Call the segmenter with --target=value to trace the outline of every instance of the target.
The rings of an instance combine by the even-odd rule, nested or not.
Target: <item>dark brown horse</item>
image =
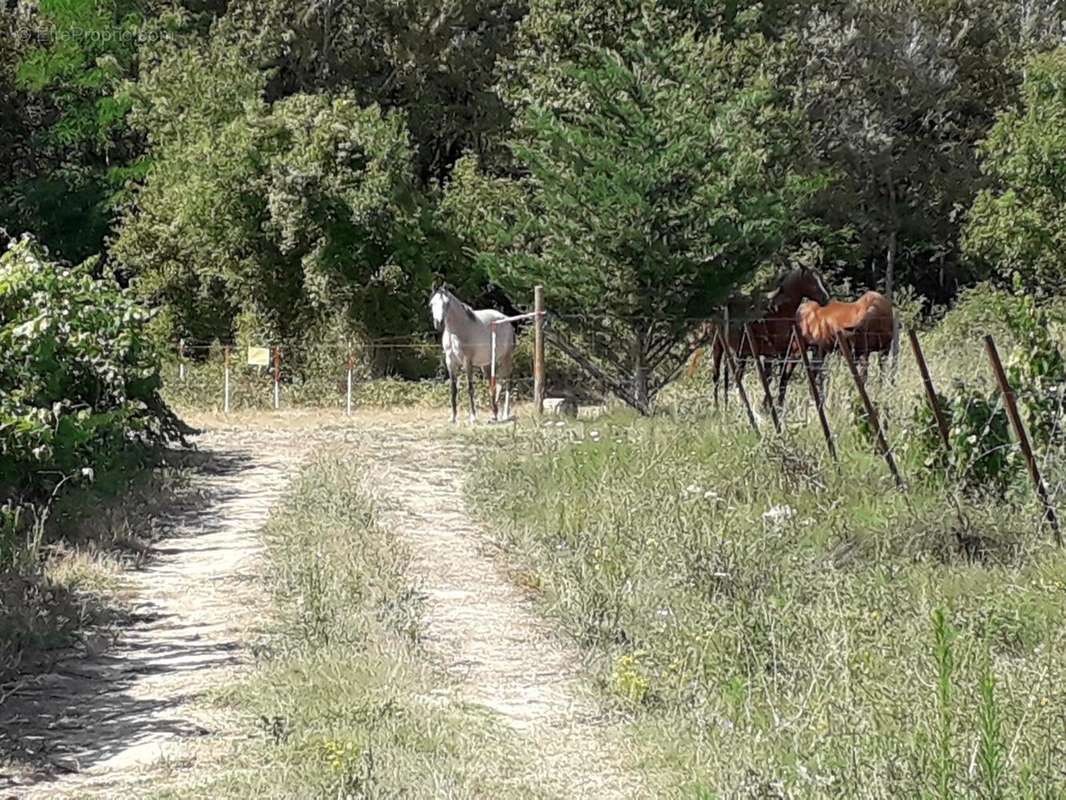
[[[713,339],[712,356],[712,379],[714,386],[714,400],[718,402],[718,387],[723,374],[721,367],[725,349],[723,338],[727,341],[737,362],[738,378],[742,379],[748,362],[753,357],[759,357],[764,363],[787,356],[789,352],[795,316],[800,305],[805,299],[813,299],[821,303],[829,302],[829,295],[819,274],[809,268],[798,268],[788,273],[779,280],[776,288],[760,303],[749,303],[741,314],[731,313],[728,327],[724,329],[715,322],[705,323],[698,333],[705,342]],[[694,373],[702,354],[702,348],[694,354],[689,370],[689,375]],[[744,335],[745,326],[750,326],[751,338]],[[714,331],[719,330],[721,335],[714,337]],[[728,376],[724,389],[728,393]]]

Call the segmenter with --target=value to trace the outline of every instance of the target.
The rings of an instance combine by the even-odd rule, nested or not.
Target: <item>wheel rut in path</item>
[[[131,625],[122,629],[115,646],[101,656],[61,661],[54,671],[10,698],[0,711],[0,744],[38,770],[28,777],[0,782],[0,797],[32,800],[62,797],[136,797],[138,786],[151,786],[151,770],[163,759],[182,759],[186,748],[202,736],[227,734],[227,722],[195,702],[207,688],[219,685],[251,659],[243,641],[252,613],[265,602],[252,584],[262,546],[258,534],[296,467],[301,448],[290,434],[217,432],[199,437],[198,447],[211,456],[206,470],[194,478],[195,486],[205,492],[208,502],[202,508],[162,522],[174,531],[152,549],[147,567],[124,574],[135,596]]]
[[[397,532],[413,553],[412,568],[426,598],[425,644],[431,655],[445,666],[463,700],[485,706],[517,732],[537,783],[562,798],[635,798],[648,796],[634,775],[623,768],[617,738],[595,701],[582,692],[580,655],[553,636],[528,599],[505,575],[487,551],[487,537],[465,508],[463,482],[470,459],[470,442],[448,430],[387,426],[361,435],[373,490],[382,501],[383,522]]]

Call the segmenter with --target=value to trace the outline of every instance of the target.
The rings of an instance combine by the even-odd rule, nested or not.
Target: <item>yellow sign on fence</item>
[[[270,349],[263,347],[249,347],[247,362],[249,366],[269,366],[270,362]]]

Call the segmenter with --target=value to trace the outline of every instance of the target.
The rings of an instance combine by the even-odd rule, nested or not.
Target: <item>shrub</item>
[[[72,269],[48,262],[30,238],[23,238],[0,256],[0,351],[6,355],[0,363],[0,551],[0,566],[9,563],[14,553],[15,534],[19,526],[20,510],[46,503],[66,481],[91,478],[95,471],[112,467],[133,440],[151,445],[181,438],[180,423],[159,399],[159,356],[145,331],[150,315],[113,282],[94,278],[92,261]]]
[[[932,410],[926,402],[916,406],[908,431],[908,445],[916,451],[923,467],[942,477],[952,477],[970,492],[988,490],[1003,494],[1017,474],[1020,464],[1011,441],[1007,416],[994,393],[986,392],[957,380],[950,395],[937,394],[948,428],[949,450],[945,451]]]

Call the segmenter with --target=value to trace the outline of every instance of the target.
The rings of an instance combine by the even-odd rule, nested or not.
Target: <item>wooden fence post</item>
[[[758,435],[759,429],[755,417],[744,387],[732,349],[729,344],[728,337],[726,336],[721,338],[723,346],[723,351],[727,364],[728,370],[732,372],[735,380],[738,392],[746,411],[749,422],[754,432]]]
[[[544,319],[544,307],[543,286],[537,284],[534,288],[534,354],[533,370],[534,374],[533,396],[535,408],[535,413],[539,415],[543,414],[543,408],[545,389],[545,370],[543,329]]]
[[[1029,473],[1037,494],[1044,508],[1044,519],[1051,526],[1056,544],[1062,547],[1062,538],[1056,511],[1051,502],[1032,450],[1026,430],[1017,408],[1015,395],[1008,381],[992,336],[987,334],[984,338],[986,351],[1002,395],[1007,412],[1027,465]]]
[[[776,433],[781,434],[781,426],[764,367],[761,361],[760,352],[757,346],[749,324],[744,325],[744,335],[747,339],[749,347],[764,394],[765,401],[769,411]],[[743,337],[740,343],[743,347]]]
[[[916,333],[913,329],[908,328],[907,333],[913,353],[917,362],[929,404],[934,415],[941,439],[946,450],[951,450],[949,429],[945,419],[921,348]]]
[[[352,352],[351,354],[350,350],[347,356],[346,371],[346,416],[350,417],[352,413],[353,370],[354,365]]]
[[[898,487],[902,489],[905,485],[899,472],[890,448],[885,437],[875,408],[867,392],[865,384],[858,372],[849,343],[845,337],[838,334],[837,338],[838,346],[846,361],[875,434],[875,441],[890,470]]]
[[[273,409],[277,411],[280,407],[280,383],[281,361],[281,347],[275,347],[273,357]]]
[[[224,413],[228,414],[230,410],[230,357],[231,347],[227,344],[224,349]]]
[[[792,338],[790,338],[789,350],[791,350],[792,341],[796,341],[807,380],[811,396],[814,402],[828,450],[834,461],[839,461],[831,429],[827,419],[817,380],[810,363],[806,348],[803,343],[794,324]]]

